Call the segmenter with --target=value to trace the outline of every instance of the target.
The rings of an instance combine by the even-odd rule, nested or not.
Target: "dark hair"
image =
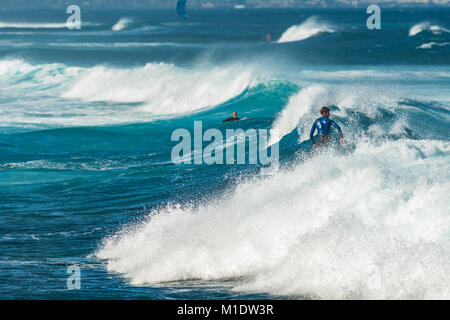
[[[325,106],[320,109],[320,113],[322,114],[326,112],[330,112],[330,109],[326,106]]]

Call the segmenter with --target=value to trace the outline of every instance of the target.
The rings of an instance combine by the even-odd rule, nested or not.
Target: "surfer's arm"
[[[331,121],[331,125],[332,125],[339,131],[340,137],[340,142],[342,146],[344,146],[344,142],[345,143],[343,135],[342,130],[338,124],[332,120]]]
[[[331,120],[331,125],[335,127],[338,131],[340,135],[340,138],[343,138],[343,134],[342,130],[338,124],[333,120]]]
[[[314,133],[316,129],[316,120],[313,124],[313,125],[310,132],[310,138],[313,144],[315,144],[314,137]]]

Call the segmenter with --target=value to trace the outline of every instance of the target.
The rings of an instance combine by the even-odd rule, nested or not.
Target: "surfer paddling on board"
[[[233,112],[232,117],[226,119],[221,122],[223,123],[233,121],[240,121],[248,119],[247,117],[245,118],[238,118],[237,116],[237,112]]]
[[[327,106],[323,106],[320,111],[322,117],[316,119],[311,129],[310,134],[310,138],[313,143],[313,149],[318,149],[318,148],[322,149],[327,148],[332,144],[332,139],[330,133],[331,126],[334,126],[338,131],[340,135],[340,144],[344,147],[344,139],[342,131],[339,125],[334,121],[330,119],[330,110]],[[314,134],[317,129],[318,133],[318,138],[316,143],[314,139]]]

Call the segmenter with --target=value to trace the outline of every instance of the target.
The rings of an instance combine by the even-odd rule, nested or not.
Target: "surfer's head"
[[[320,110],[321,115],[325,117],[329,117],[330,113],[330,109],[326,106],[323,106]]]
[[[233,118],[237,118],[237,112],[233,112],[232,115]]]

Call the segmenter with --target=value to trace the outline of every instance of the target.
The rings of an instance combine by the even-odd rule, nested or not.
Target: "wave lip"
[[[315,16],[311,16],[305,21],[299,25],[292,26],[285,31],[277,42],[279,43],[283,43],[301,41],[322,33],[332,33],[336,31],[327,24],[323,22],[319,22]]]
[[[301,90],[299,93],[290,98],[288,105],[284,108],[274,123],[270,132],[270,138],[269,145],[276,143],[284,136],[296,128],[301,117],[311,112],[313,107],[317,105],[319,99],[326,91],[322,85],[315,84]],[[277,135],[273,134],[277,131]]]
[[[120,18],[116,24],[112,27],[112,31],[120,31],[126,28],[132,23],[133,23],[133,20],[129,18]]]

